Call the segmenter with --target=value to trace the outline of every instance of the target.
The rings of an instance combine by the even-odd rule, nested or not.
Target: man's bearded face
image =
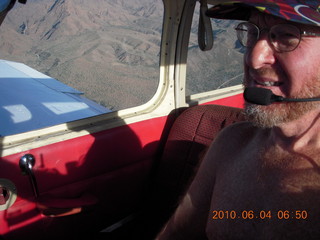
[[[310,111],[320,107],[320,101],[314,101],[312,102],[292,102],[274,103],[270,105],[266,106],[259,105],[248,103],[245,104],[245,113],[246,119],[254,124],[255,126],[263,128],[271,128],[279,125],[285,123],[298,119],[305,114]],[[306,83],[304,88],[299,92],[287,97],[290,98],[305,98],[320,97],[320,77],[315,77],[315,78]]]

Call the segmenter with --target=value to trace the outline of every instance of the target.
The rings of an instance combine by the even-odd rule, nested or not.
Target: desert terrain
[[[24,63],[33,68],[83,92],[84,96],[112,110],[117,110],[142,104],[149,100],[157,90],[159,74],[159,57],[162,27],[163,5],[161,0],[94,0],[90,1],[78,0],[29,0],[26,5],[17,4],[0,28],[0,58]],[[219,20],[214,20],[215,45],[213,50],[205,53],[199,50],[197,39],[197,28],[198,14],[195,13],[188,53],[187,90],[188,94],[212,90],[241,82],[241,69],[242,49],[235,43],[234,22],[225,23]]]

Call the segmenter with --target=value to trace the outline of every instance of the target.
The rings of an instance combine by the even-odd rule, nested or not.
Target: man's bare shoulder
[[[212,147],[221,149],[221,147],[232,148],[236,147],[240,147],[244,145],[249,143],[251,141],[259,134],[264,131],[252,125],[252,123],[248,122],[239,122],[234,124],[233,124],[226,127],[219,133],[213,142]]]
[[[218,171],[223,166],[227,166],[231,167],[235,161],[246,161],[245,158],[239,160],[239,156],[244,152],[251,152],[253,147],[254,149],[257,142],[262,142],[268,130],[258,128],[254,126],[249,122],[238,122],[227,127],[222,130],[215,139],[209,149],[203,164],[209,169],[214,172]]]

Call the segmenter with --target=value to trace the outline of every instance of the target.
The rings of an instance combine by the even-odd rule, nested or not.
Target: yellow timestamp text
[[[280,210],[276,211],[266,210],[256,211],[252,210],[234,211],[236,210],[227,211],[219,210],[215,210],[211,212],[213,213],[212,218],[213,220],[232,219],[248,219],[250,220],[255,219],[259,219],[266,220],[274,218],[277,219],[282,219],[286,220],[291,219],[304,220],[308,218],[308,212],[305,210],[296,210],[292,211],[288,210]]]

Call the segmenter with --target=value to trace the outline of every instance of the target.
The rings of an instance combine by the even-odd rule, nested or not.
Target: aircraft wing
[[[5,136],[24,132],[45,127],[89,117],[109,112],[110,110],[82,96],[83,93],[33,69],[24,64],[5,60],[0,60],[0,136]]]

